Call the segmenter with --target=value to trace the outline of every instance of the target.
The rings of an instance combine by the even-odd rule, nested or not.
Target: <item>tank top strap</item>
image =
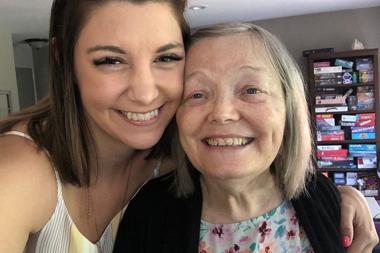
[[[56,176],[57,190],[57,197],[59,202],[62,202],[63,200],[62,185],[58,171],[54,168],[55,178]]]
[[[31,136],[23,132],[15,130],[11,130],[0,134],[0,136],[7,136],[12,135],[21,137],[27,139],[35,144],[34,140],[31,137]],[[63,200],[62,189],[61,181],[59,175],[58,171],[54,168],[52,169],[54,169],[55,177],[56,177],[58,200],[61,201]],[[50,158],[50,156],[49,152],[45,149],[43,149],[43,150],[48,157]]]
[[[23,132],[15,130],[11,130],[13,131],[8,131],[0,134],[1,135],[5,136],[10,135],[12,135],[22,137],[29,140],[34,143],[35,143],[33,139],[27,134]]]

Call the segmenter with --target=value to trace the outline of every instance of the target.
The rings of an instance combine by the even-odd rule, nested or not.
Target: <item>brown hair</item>
[[[45,149],[49,152],[51,160],[63,181],[79,186],[89,185],[91,171],[89,163],[89,146],[94,144],[86,120],[78,88],[75,84],[74,65],[74,49],[80,32],[88,16],[93,9],[114,0],[55,0],[52,5],[50,23],[49,42],[49,95],[35,105],[0,121],[0,133],[8,131],[18,123],[28,121],[27,131],[41,149]],[[176,17],[181,28],[184,41],[188,41],[189,27],[183,15],[186,5],[186,0],[117,0],[140,4],[151,2],[156,2],[170,5]],[[160,141],[153,149],[149,158],[170,155],[168,140],[172,128],[168,127]]]
[[[257,39],[263,43],[267,54],[273,67],[278,74],[282,85],[282,89],[284,93],[286,110],[286,119],[283,139],[281,147],[277,155],[270,168],[271,172],[274,177],[276,183],[283,191],[287,199],[294,198],[304,191],[306,182],[315,172],[312,162],[313,158],[312,152],[314,145],[311,134],[309,115],[303,78],[298,66],[285,47],[274,35],[262,28],[251,23],[225,23],[203,28],[197,31],[192,35],[191,40],[188,44],[189,47],[197,42],[206,38],[227,36],[242,33],[246,33],[251,35],[253,39]],[[184,152],[179,145],[178,134],[177,132],[175,140],[177,147],[176,154],[178,165],[177,176],[176,180],[177,192],[179,196],[186,196],[192,193],[194,189],[194,178],[198,173],[190,163]]]

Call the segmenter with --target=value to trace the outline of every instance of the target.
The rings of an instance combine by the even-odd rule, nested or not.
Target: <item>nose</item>
[[[149,64],[144,65],[140,64],[139,66],[135,66],[131,73],[131,74],[127,91],[127,95],[131,101],[143,105],[149,105],[158,97],[159,93],[158,87],[152,70]]]
[[[229,97],[225,96],[227,97],[219,97],[215,99],[211,105],[211,109],[208,116],[208,121],[215,124],[222,124],[222,125],[234,122],[239,120],[240,119],[240,115],[234,103],[233,98]]]

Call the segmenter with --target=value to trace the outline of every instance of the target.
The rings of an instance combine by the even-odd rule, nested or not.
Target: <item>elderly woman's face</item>
[[[179,127],[180,141],[191,162],[205,176],[222,179],[248,177],[254,177],[267,170],[277,155],[282,142],[285,122],[285,109],[284,98],[280,81],[268,59],[262,42],[253,36],[245,33],[204,39],[194,44],[188,52],[185,74],[185,84],[182,104],[177,113],[177,122]]]

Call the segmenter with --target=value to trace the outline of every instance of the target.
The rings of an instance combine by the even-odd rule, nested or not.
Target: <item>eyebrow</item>
[[[109,45],[96,45],[96,46],[89,48],[87,51],[88,54],[98,51],[107,51],[120,54],[126,54],[126,52],[122,49],[120,47]],[[167,51],[171,49],[178,48],[183,48],[183,45],[180,43],[177,42],[173,43],[169,43],[160,47],[155,51],[158,53],[159,53]]]
[[[158,53],[159,53],[167,51],[171,49],[178,48],[182,48],[184,47],[183,44],[176,42],[172,42],[160,47],[155,51]]]
[[[89,48],[87,51],[88,54],[98,51],[107,51],[115,53],[124,54],[126,54],[126,52],[120,48],[116,46],[106,45],[96,45],[96,46]]]
[[[239,68],[242,69],[246,69],[253,70],[255,72],[260,72],[264,70],[264,68],[260,67],[256,67],[249,65],[245,65]]]

